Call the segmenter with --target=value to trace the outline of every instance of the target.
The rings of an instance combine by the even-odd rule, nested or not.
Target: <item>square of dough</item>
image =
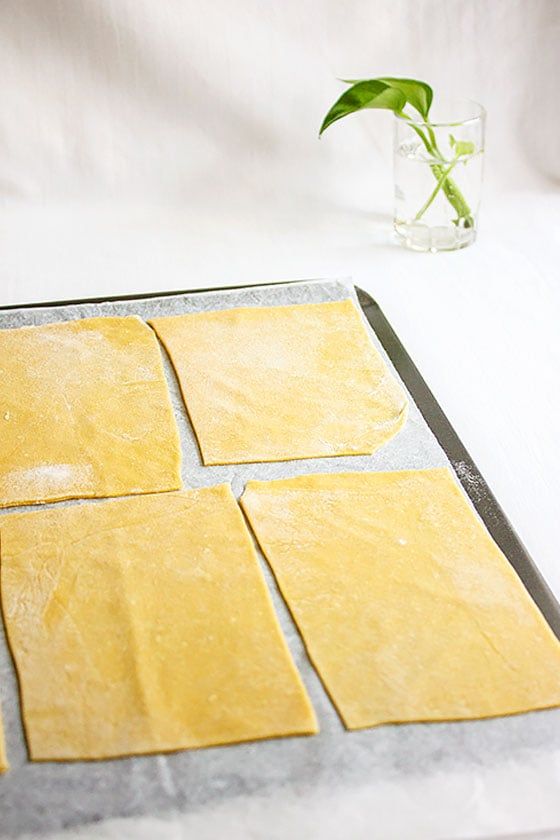
[[[503,554],[496,546],[447,469],[415,471],[305,476],[286,480],[249,483],[241,502],[303,637],[310,656],[346,726],[351,730],[391,722],[454,720],[504,715],[560,705],[560,644]]]
[[[243,516],[228,485],[203,489],[9,515],[0,521],[1,595],[8,636],[20,682],[24,723],[31,757],[36,760],[94,759],[176,750],[317,731],[314,713],[281,631]]]
[[[158,318],[150,321],[171,357],[205,465],[284,460],[372,453],[398,432],[405,420],[407,400],[372,343],[351,300],[337,302],[268,307],[251,307]]]
[[[105,497],[180,489],[180,447],[157,339],[147,324],[133,317],[99,317],[32,327],[0,330],[0,507],[81,497]]]

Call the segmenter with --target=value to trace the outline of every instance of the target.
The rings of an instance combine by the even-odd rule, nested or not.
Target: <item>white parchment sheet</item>
[[[0,633],[0,692],[11,772],[0,778],[0,838],[47,837],[226,840],[257,840],[365,838],[465,838],[550,828],[560,823],[560,709],[491,720],[450,723],[393,725],[349,733],[343,727],[304,651],[303,645],[262,556],[261,560],[281,624],[318,716],[321,734],[161,755],[95,762],[31,763],[27,760],[16,680],[3,629]],[[166,371],[182,439],[184,487],[188,488],[230,482],[238,497],[249,479],[275,479],[304,473],[419,468],[448,465],[447,459],[412,400],[405,428],[375,455],[210,467],[203,466],[171,366],[165,356]],[[338,300],[355,295],[352,286],[340,280],[311,282],[108,303],[14,310],[0,314],[1,329],[102,315],[137,314],[143,318],[240,306],[276,305]]]

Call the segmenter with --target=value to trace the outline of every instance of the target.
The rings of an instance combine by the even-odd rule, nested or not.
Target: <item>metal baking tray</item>
[[[463,487],[494,540],[500,547],[516,571],[557,637],[560,638],[560,606],[488,485],[409,355],[377,303],[368,293],[356,287],[358,299],[366,317],[418,407],[431,430],[444,450]]]
[[[476,465],[378,304],[367,292],[355,286],[358,301],[368,321],[430,428],[446,454],[468,496],[494,539],[509,560],[556,635],[560,639],[560,606]],[[155,298],[264,287],[272,285],[289,285],[306,281],[286,281],[276,284],[263,284],[167,291],[136,295],[127,295],[2,306],[0,313],[12,310],[70,306],[111,302],[143,300]]]
[[[0,837],[17,838],[34,831],[37,836],[59,837],[59,832],[113,818],[129,818],[156,815],[189,817],[207,809],[228,807],[241,827],[250,803],[264,797],[325,796],[327,801],[345,791],[380,791],[389,779],[402,792],[413,791],[418,777],[467,771],[470,766],[489,771],[498,764],[531,755],[547,758],[560,744],[560,709],[488,720],[387,726],[347,733],[325,693],[262,555],[260,559],[284,633],[317,713],[321,729],[318,736],[281,739],[154,756],[142,756],[97,762],[30,763],[27,759],[15,677],[0,621],[0,690],[11,771],[0,779]],[[556,635],[560,637],[560,608],[476,466],[376,302],[367,293],[342,281],[317,280],[61,301],[0,307],[0,328],[103,314],[138,314],[142,317],[244,305],[270,305],[338,299],[350,295],[359,305],[376,341],[405,385],[412,403],[405,429],[373,456],[354,456],[289,462],[203,467],[169,360],[164,356],[167,377],[182,439],[185,486],[202,486],[229,480],[237,497],[249,478],[265,479],[304,473],[451,465],[476,510],[522,580]],[[440,825],[446,837],[456,836],[453,812]],[[332,823],[333,837],[344,835],[345,824]]]

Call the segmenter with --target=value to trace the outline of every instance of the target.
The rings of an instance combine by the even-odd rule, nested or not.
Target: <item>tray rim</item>
[[[427,384],[378,304],[367,292],[355,286],[358,299],[366,317],[433,434],[445,453],[460,483],[490,534],[511,564],[557,638],[560,639],[560,605],[491,489]]]
[[[516,572],[555,635],[560,639],[560,605],[481,473],[376,300],[348,278],[331,278],[350,283],[355,291],[362,311],[413,399],[428,426],[445,453],[460,483],[489,532]],[[118,295],[105,295],[87,298],[0,305],[0,313],[21,309],[35,309],[153,299],[161,297],[182,296],[285,285],[307,284],[315,282],[324,282],[330,278],[314,278],[198,288],[183,290],[179,289]]]

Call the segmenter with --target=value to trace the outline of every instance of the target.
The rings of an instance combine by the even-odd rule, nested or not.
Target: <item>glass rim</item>
[[[441,120],[434,122],[424,119],[416,119],[405,114],[394,113],[395,118],[406,124],[422,127],[442,128],[447,127],[456,127],[484,120],[486,116],[486,109],[479,103],[474,100],[468,99],[461,99],[456,101],[469,105],[474,106],[477,111],[476,115],[462,119],[449,121]]]

